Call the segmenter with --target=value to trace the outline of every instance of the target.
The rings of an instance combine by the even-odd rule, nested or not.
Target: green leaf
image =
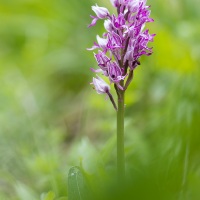
[[[85,181],[84,176],[80,168],[76,166],[70,168],[68,176],[68,200],[88,200],[88,189]]]

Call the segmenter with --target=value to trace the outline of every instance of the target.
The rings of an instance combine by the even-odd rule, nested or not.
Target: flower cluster
[[[98,34],[96,43],[95,41],[93,47],[87,50],[93,50],[98,49],[98,53],[93,53],[99,67],[99,69],[95,69],[91,68],[92,71],[97,73],[100,72],[105,76],[109,78],[110,82],[115,84],[115,90],[126,90],[131,81],[133,77],[133,70],[140,64],[139,59],[143,54],[148,56],[152,54],[152,49],[147,46],[149,41],[152,42],[155,34],[150,35],[148,29],[145,30],[145,24],[148,22],[153,22],[153,19],[149,18],[150,14],[149,6],[146,6],[146,0],[110,0],[112,4],[117,10],[117,15],[113,14],[110,14],[107,8],[97,6],[92,6],[92,9],[97,16],[91,16],[92,20],[93,19],[89,27],[94,26],[99,19],[103,19],[106,32],[105,32],[101,38]],[[98,94],[99,93],[105,93],[110,95],[110,87],[103,80],[98,78],[98,82],[93,79],[93,83]]]

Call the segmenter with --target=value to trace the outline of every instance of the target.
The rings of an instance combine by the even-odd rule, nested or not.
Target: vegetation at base
[[[198,4],[195,0],[170,1],[148,0],[155,23],[150,24],[152,32],[157,34],[153,46],[154,54],[150,57],[141,59],[141,65],[134,71],[134,80],[126,94],[125,123],[125,146],[126,156],[127,182],[119,188],[115,185],[116,161],[116,124],[115,113],[109,102],[102,96],[96,94],[89,84],[92,79],[92,74],[88,68],[97,66],[92,55],[87,52],[86,48],[92,46],[94,35],[102,31],[100,21],[91,29],[86,29],[91,20],[88,16],[92,13],[90,6],[97,2],[100,7],[105,5],[112,8],[108,0],[87,0],[79,1],[67,0],[49,1],[29,0],[0,0],[0,19],[1,23],[0,34],[0,121],[0,200],[65,200],[69,194],[67,181],[69,169],[73,166],[80,166],[92,195],[112,199],[126,199],[198,200],[200,196],[200,156],[200,67],[200,14]]]

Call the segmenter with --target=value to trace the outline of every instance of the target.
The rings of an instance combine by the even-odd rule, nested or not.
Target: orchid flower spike
[[[104,25],[105,31],[102,36],[97,35],[96,40],[94,43],[93,47],[87,50],[94,50],[98,49],[98,53],[94,53],[99,69],[95,69],[91,68],[92,72],[98,72],[107,77],[115,86],[117,94],[119,94],[119,91],[125,91],[132,80],[133,76],[133,72],[140,64],[140,57],[144,55],[149,56],[153,53],[152,48],[148,46],[148,43],[153,41],[155,34],[150,34],[148,29],[145,29],[146,22],[147,23],[155,21],[150,17],[150,6],[146,5],[147,0],[110,0],[111,4],[115,7],[117,14],[110,14],[107,8],[98,6],[99,5],[92,6],[92,9],[97,16],[91,16],[93,20],[89,27],[94,26],[98,20],[104,20]],[[105,83],[100,77],[96,77],[98,78],[93,78],[93,83],[98,94],[102,94],[103,93],[110,94],[110,86]]]

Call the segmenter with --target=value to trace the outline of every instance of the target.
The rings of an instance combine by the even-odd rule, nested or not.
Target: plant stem
[[[117,167],[118,177],[119,181],[123,181],[125,176],[125,164],[124,147],[124,95],[125,91],[119,90],[118,91],[118,103],[117,120]]]

